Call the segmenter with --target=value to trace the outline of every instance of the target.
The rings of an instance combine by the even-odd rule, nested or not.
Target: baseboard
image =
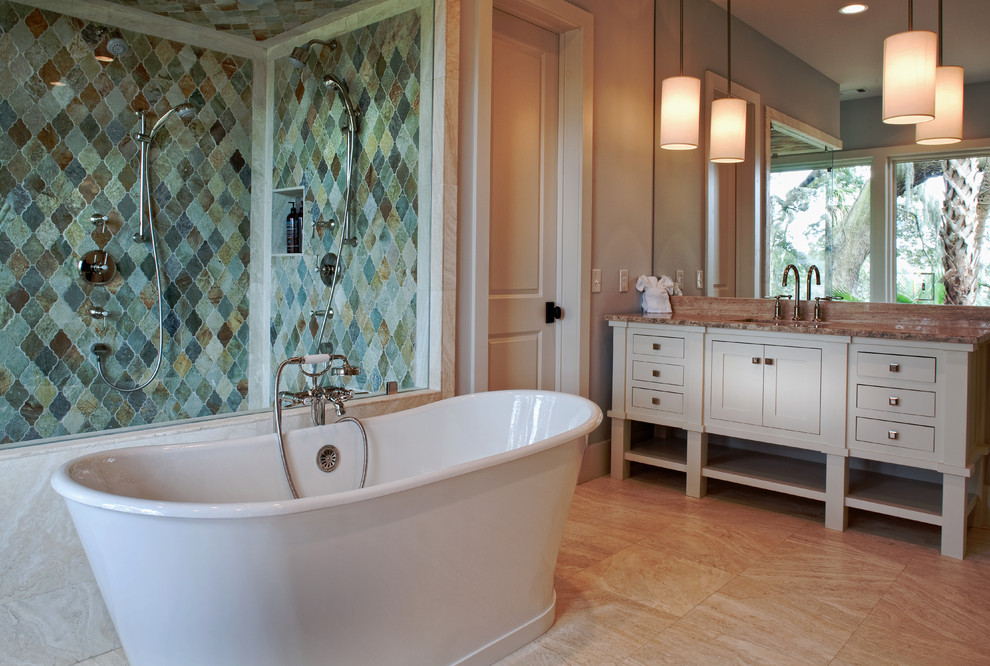
[[[595,478],[608,475],[610,470],[610,440],[606,440],[601,442],[591,443],[588,446],[584,455],[578,478],[578,483],[584,483]]]

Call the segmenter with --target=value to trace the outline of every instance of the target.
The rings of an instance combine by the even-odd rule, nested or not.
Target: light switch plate
[[[704,288],[704,272],[702,269],[698,269],[696,275],[696,286],[699,290]]]
[[[602,273],[601,269],[592,269],[592,285],[591,289],[592,293],[600,293],[602,290]]]
[[[628,269],[620,269],[619,274],[619,293],[628,291]]]
[[[676,284],[678,288],[683,288],[684,273],[684,269],[676,269]]]

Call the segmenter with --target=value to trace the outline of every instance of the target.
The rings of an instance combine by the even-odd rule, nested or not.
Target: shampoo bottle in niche
[[[296,207],[297,212],[296,219],[297,223],[296,227],[298,252],[302,252],[303,236],[303,223],[304,217],[303,210],[303,201],[299,200]]]
[[[286,253],[301,253],[301,230],[296,207],[293,205],[289,213],[286,218]]]

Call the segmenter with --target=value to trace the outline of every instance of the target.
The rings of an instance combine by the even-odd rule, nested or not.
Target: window
[[[768,210],[766,280],[766,295],[781,293],[784,268],[792,263],[802,269],[800,277],[814,263],[820,270],[822,281],[822,295],[835,295],[847,299],[870,300],[871,205],[870,200],[871,166],[868,162],[833,164],[830,159],[826,164],[773,167],[768,180]],[[818,288],[813,286],[812,295],[819,295]]]
[[[896,195],[896,298],[900,302],[971,305],[990,305],[990,289],[988,213],[990,206],[990,179],[987,174],[990,154],[928,157],[911,161],[896,161],[894,170]]]

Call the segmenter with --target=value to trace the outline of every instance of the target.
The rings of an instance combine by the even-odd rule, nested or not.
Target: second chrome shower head
[[[337,49],[337,44],[336,40],[326,41],[314,39],[302,46],[298,46],[294,48],[289,56],[289,60],[293,67],[300,70],[305,67],[309,49],[315,44],[326,46],[332,50]]]

